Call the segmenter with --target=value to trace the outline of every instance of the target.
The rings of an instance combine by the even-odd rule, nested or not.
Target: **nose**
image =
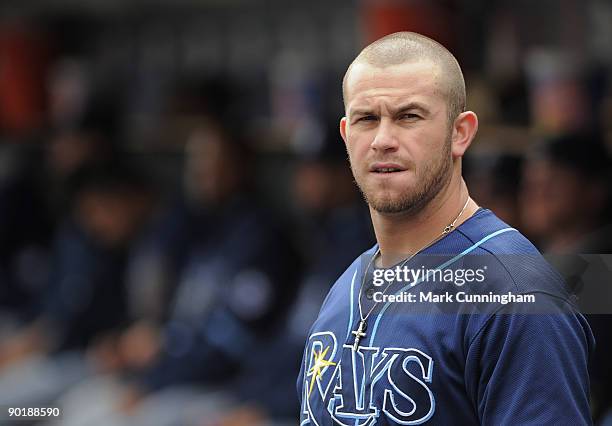
[[[399,147],[399,143],[396,136],[394,131],[393,124],[388,120],[382,119],[377,128],[376,134],[372,142],[371,147],[376,151],[392,152],[397,150]]]

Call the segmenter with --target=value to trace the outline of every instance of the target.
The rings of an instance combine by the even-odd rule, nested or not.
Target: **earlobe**
[[[340,120],[339,127],[341,136],[345,143],[345,145],[347,141],[346,132],[347,121],[346,117],[344,117]]]
[[[453,126],[452,143],[452,153],[454,157],[462,157],[469,147],[475,136],[478,129],[478,119],[475,113],[471,111],[467,111],[462,113],[456,118]]]

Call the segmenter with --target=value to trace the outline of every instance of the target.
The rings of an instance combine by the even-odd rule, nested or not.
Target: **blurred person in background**
[[[71,191],[70,184],[74,176],[85,168],[106,164],[123,157],[124,153],[120,153],[121,127],[122,105],[121,98],[113,91],[100,90],[89,95],[71,109],[66,104],[71,104],[67,100],[61,101],[54,98],[61,98],[62,90],[51,90],[51,105],[55,106],[50,113],[54,117],[44,151],[45,187],[44,192],[50,213],[59,218],[69,214]]]
[[[594,420],[600,421],[605,412],[612,408],[612,342],[612,334],[610,326],[612,309],[612,289],[610,285],[611,271],[592,255],[612,253],[612,226],[610,222],[610,180],[611,162],[608,150],[598,135],[590,133],[570,133],[550,138],[535,146],[527,155],[521,194],[521,220],[526,232],[534,237],[548,258],[576,289],[578,293],[580,306],[586,314],[597,344],[591,360],[590,369]],[[578,257],[570,255],[591,255]]]
[[[522,158],[514,154],[501,152],[476,154],[468,157],[466,163],[466,181],[474,198],[492,210],[500,219],[520,230],[520,214],[518,201],[520,185],[520,176],[522,164]]]
[[[66,387],[86,377],[88,367],[81,353],[86,347],[101,352],[107,339],[126,319],[125,268],[131,244],[137,237],[151,210],[152,198],[148,183],[140,174],[127,167],[114,163],[83,169],[71,178],[73,195],[70,212],[58,229],[54,239],[49,284],[37,300],[38,314],[34,320],[24,326],[0,344],[0,392],[2,403],[34,405],[52,402]]]
[[[66,424],[139,424],[156,424],[197,423],[222,416],[225,411],[249,401],[265,413],[279,408],[279,396],[271,397],[269,392],[263,392],[259,380],[275,370],[280,353],[271,351],[297,288],[298,262],[282,227],[266,209],[259,205],[253,194],[252,175],[253,158],[247,143],[223,127],[217,120],[209,119],[192,131],[186,144],[183,192],[167,210],[157,227],[157,237],[152,239],[167,275],[176,282],[166,297],[165,315],[157,319],[139,317],[122,333],[116,352],[119,363],[112,373],[76,387],[62,398]]]
[[[22,323],[29,320],[34,313],[32,305],[38,292],[42,291],[48,279],[48,266],[54,226],[54,220],[48,212],[45,196],[43,192],[43,174],[40,169],[42,153],[38,150],[5,146],[0,149],[0,160],[4,170],[0,179],[0,338],[11,332]]]
[[[523,175],[523,182],[521,194],[521,221],[527,234],[533,237],[544,251],[550,253],[600,253],[609,252],[612,248],[611,228],[609,222],[610,192],[609,185],[610,161],[606,147],[596,134],[575,133],[553,137],[535,147],[528,155]]]
[[[0,181],[0,297],[0,309],[4,318],[2,328],[8,330],[36,316],[35,301],[48,279],[53,235],[60,224],[70,212],[71,192],[71,182],[79,171],[92,165],[109,161],[117,149],[113,141],[117,135],[117,107],[106,94],[89,99],[79,113],[51,130],[39,146],[4,146],[2,152],[5,164],[9,165],[8,171]]]

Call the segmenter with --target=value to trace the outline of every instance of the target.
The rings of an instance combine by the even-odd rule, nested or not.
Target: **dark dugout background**
[[[342,114],[341,77],[353,57],[369,41],[398,30],[416,30],[445,44],[461,62],[468,86],[468,107],[478,113],[481,127],[464,165],[472,197],[528,236],[561,267],[584,300],[599,344],[592,371],[593,415],[602,425],[611,402],[608,306],[596,297],[609,294],[609,252],[612,247],[608,150],[611,142],[612,3],[603,0],[531,1],[245,1],[62,1],[1,2],[0,16],[0,406],[61,406],[64,424],[175,423],[199,425],[294,424],[298,408],[295,380],[307,332],[329,287],[350,262],[374,242],[367,212],[353,186],[337,124]]]

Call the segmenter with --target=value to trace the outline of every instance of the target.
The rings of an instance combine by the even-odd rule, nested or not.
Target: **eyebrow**
[[[419,110],[422,114],[427,115],[431,112],[423,103],[413,101],[399,106],[395,109],[391,110],[392,115],[396,116],[404,112],[408,111]],[[358,115],[373,115],[374,113],[372,109],[368,108],[357,108],[350,111],[348,115],[352,117]]]
[[[422,114],[426,115],[430,113],[430,109],[428,108],[423,104],[419,102],[410,102],[404,105],[400,105],[396,110],[392,111],[393,115],[398,115],[404,112],[408,111],[417,110],[421,112]]]

